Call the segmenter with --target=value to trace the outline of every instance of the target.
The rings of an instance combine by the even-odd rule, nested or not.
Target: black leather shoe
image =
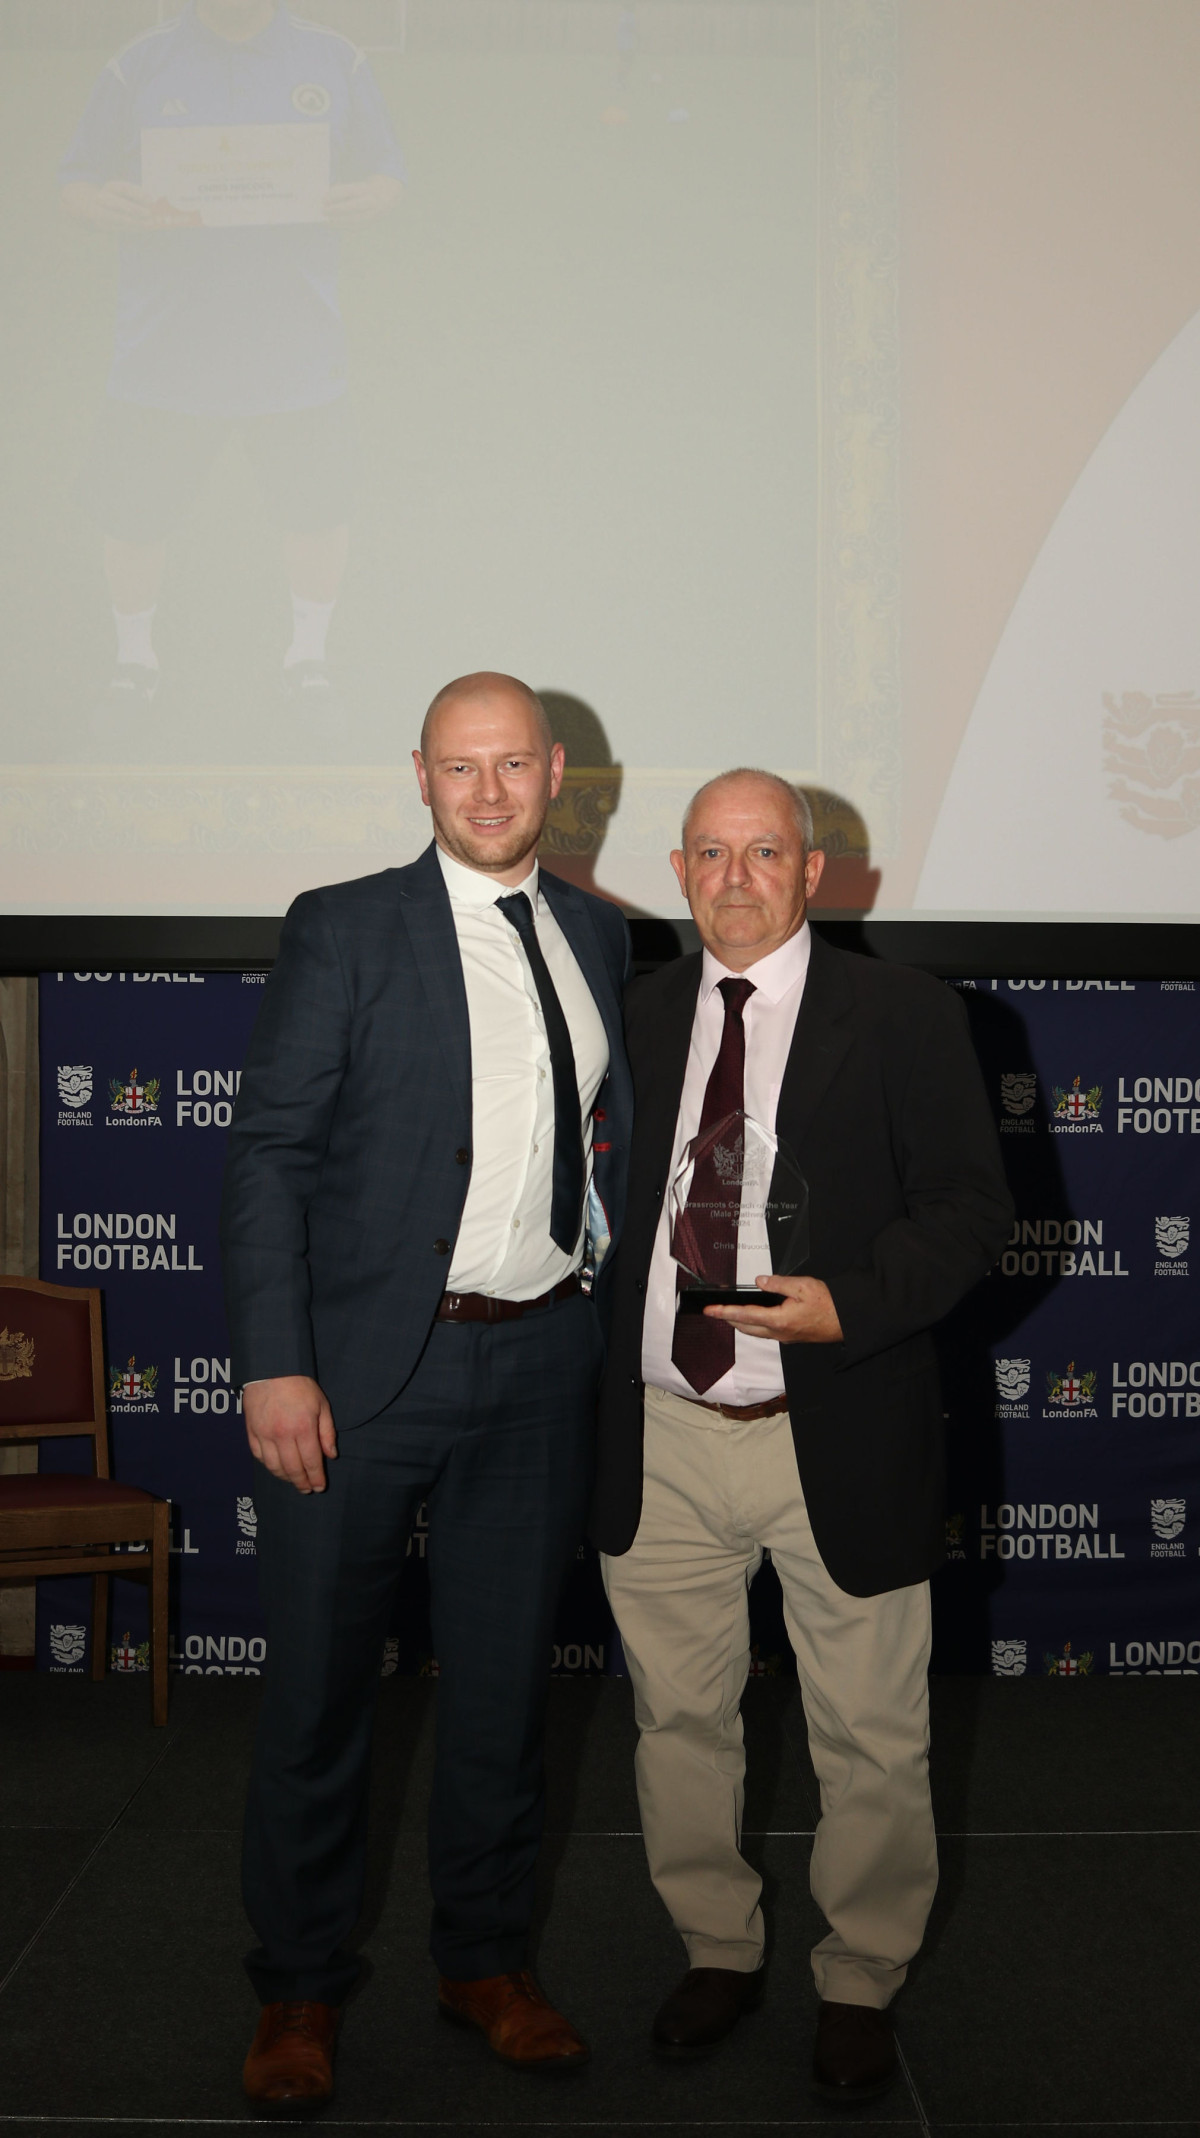
[[[824,2097],[845,2102],[868,2100],[885,2091],[896,2075],[898,2067],[892,2024],[886,2012],[877,2008],[821,2000],[814,2053],[813,2088]]]
[[[712,1967],[691,1968],[659,2009],[653,2022],[652,2037],[655,2046],[664,2056],[683,2057],[705,2052],[730,2032],[743,2012],[757,2004],[762,1994],[762,1969],[748,1973]]]

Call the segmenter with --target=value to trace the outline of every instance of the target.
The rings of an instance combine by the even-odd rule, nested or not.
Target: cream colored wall
[[[1135,385],[1200,303],[1200,11],[1193,0],[901,0],[901,295],[904,794],[902,851],[886,866],[880,906],[907,906],[952,760],[999,637],[1040,546],[1084,464]]]

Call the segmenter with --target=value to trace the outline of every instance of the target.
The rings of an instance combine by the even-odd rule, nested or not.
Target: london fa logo
[[[110,1404],[123,1410],[131,1408],[158,1408],[156,1399],[158,1370],[156,1364],[138,1368],[135,1355],[131,1354],[126,1366],[110,1369],[109,1390]]]
[[[1155,1276],[1186,1277],[1188,1273],[1187,1254],[1190,1242],[1190,1217],[1184,1213],[1171,1216],[1159,1216],[1154,1219],[1155,1239],[1158,1256],[1155,1265]]]
[[[1066,1640],[1061,1654],[1055,1655],[1048,1651],[1043,1655],[1046,1675],[1071,1678],[1088,1676],[1092,1673],[1094,1658],[1093,1651],[1085,1651],[1077,1655],[1072,1654],[1072,1642]]]
[[[135,1067],[127,1078],[109,1077],[109,1109],[108,1126],[162,1126],[159,1110],[161,1080],[157,1078],[140,1080]]]
[[[1046,1404],[1043,1408],[1043,1418],[1068,1415],[1076,1417],[1096,1417],[1095,1397],[1098,1376],[1095,1367],[1077,1371],[1072,1360],[1064,1371],[1051,1371],[1046,1374]]]
[[[383,1644],[381,1667],[381,1677],[387,1678],[397,1673],[399,1662],[399,1636],[387,1636]]]
[[[1069,1089],[1054,1085],[1052,1113],[1050,1125],[1053,1133],[1103,1133],[1100,1117],[1104,1088],[1097,1084],[1083,1090],[1080,1076],[1076,1075]]]
[[[998,1358],[993,1361],[996,1393],[995,1415],[999,1417],[1027,1418],[1029,1414],[1027,1399],[1031,1383],[1031,1360],[1019,1358]]]
[[[123,1673],[147,1672],[150,1666],[149,1639],[135,1645],[132,1641],[131,1635],[127,1630],[121,1642],[114,1643],[110,1649],[110,1666],[114,1672]]]
[[[237,1555],[256,1555],[257,1515],[253,1498],[248,1495],[239,1495],[236,1500],[235,1515],[237,1528],[239,1533],[235,1548]]]
[[[1027,1642],[1023,1639],[994,1639],[991,1643],[991,1666],[993,1675],[1018,1677],[1025,1674],[1027,1667]]]
[[[1000,1080],[1000,1095],[1004,1116],[999,1125],[1002,1133],[1032,1133],[1036,1130],[1032,1114],[1036,1099],[1037,1078],[1034,1072],[1002,1073]]]
[[[34,1339],[28,1338],[21,1332],[11,1332],[5,1326],[0,1332],[0,1382],[32,1377],[35,1355]]]
[[[80,1624],[52,1623],[49,1628],[49,1645],[53,1668],[62,1671],[82,1670],[86,1644],[86,1627]]]
[[[945,1526],[946,1555],[947,1561],[966,1561],[965,1543],[965,1533],[966,1523],[964,1513],[958,1512],[947,1516]]]
[[[1186,1500],[1181,1497],[1151,1498],[1150,1505],[1150,1522],[1154,1540],[1150,1547],[1150,1556],[1182,1558],[1186,1555],[1186,1547],[1182,1539],[1186,1516]]]

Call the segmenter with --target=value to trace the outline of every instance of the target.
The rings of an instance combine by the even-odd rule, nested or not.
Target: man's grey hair
[[[805,857],[813,850],[814,828],[811,806],[803,789],[778,775],[761,768],[742,766],[723,772],[707,782],[693,795],[686,808],[682,825],[681,842],[685,850],[691,821],[698,804],[714,788],[734,779],[749,778],[764,782],[777,791],[800,834]]]

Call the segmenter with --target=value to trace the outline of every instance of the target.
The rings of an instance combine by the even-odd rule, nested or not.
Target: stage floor
[[[531,2138],[586,2131],[635,2138],[829,2131],[1028,2134],[1073,2129],[1094,2138],[1200,2131],[1200,1806],[1200,1685],[1188,1679],[934,1680],[933,1767],[943,1877],[926,1947],[896,2007],[905,2076],[873,2111],[830,2113],[807,2090],[814,2001],[806,1950],[821,1932],[805,1878],[816,1807],[796,1682],[756,1679],[747,1690],[746,1848],[764,1870],[773,1943],[765,2002],[713,2056],[681,2065],[656,2059],[647,2040],[651,2015],[686,1963],[646,1877],[631,1776],[634,1733],[629,1687],[621,1681],[555,1681],[551,1688],[548,1827],[537,1967],[544,1984],[593,2044],[590,2068],[550,2081],[508,2072],[474,2035],[435,2025],[423,1835],[436,1692],[432,1682],[392,1679],[381,1686],[364,1985],[345,2013],[335,2102],[318,2121],[331,2130],[436,2131]],[[255,2123],[238,2086],[256,2007],[239,1963],[248,1939],[238,1900],[238,1824],[258,1691],[252,1680],[176,1678],[167,1730],[150,1729],[146,1681],[4,1674],[0,1687],[0,2138],[139,2138],[159,2130],[184,2138]]]

